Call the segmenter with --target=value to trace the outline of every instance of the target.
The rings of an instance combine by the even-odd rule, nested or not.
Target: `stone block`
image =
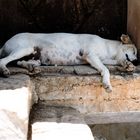
[[[31,105],[31,100],[32,90],[30,78],[27,76],[22,74],[18,74],[14,76],[10,76],[9,78],[0,78],[0,139],[3,140],[27,140],[28,127],[29,113]]]

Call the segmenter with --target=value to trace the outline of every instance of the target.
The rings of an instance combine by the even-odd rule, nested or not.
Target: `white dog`
[[[103,64],[117,65],[121,65],[128,71],[133,71],[135,67],[131,62],[137,59],[137,51],[135,45],[132,44],[128,36],[123,35],[121,38],[122,42],[120,41],[115,41],[104,39],[96,35],[82,34],[72,34],[62,33],[42,34],[22,33],[14,36],[6,42],[4,46],[0,49],[0,73],[4,75],[9,75],[10,73],[6,66],[10,62],[21,58],[29,55],[33,56],[32,60],[26,61],[18,61],[17,64],[23,67],[27,68],[31,71],[36,71],[40,70],[36,67],[42,64],[45,65],[73,65],[84,64],[88,63],[95,68],[101,73],[102,77],[102,82],[104,87],[108,92],[112,91],[112,87],[110,81],[110,74],[108,68]]]

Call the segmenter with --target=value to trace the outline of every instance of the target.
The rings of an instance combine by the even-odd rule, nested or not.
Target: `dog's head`
[[[137,65],[138,61],[137,60],[137,51],[136,47],[132,42],[129,36],[127,35],[122,35],[121,38],[122,43],[123,53],[125,56],[124,56],[126,60],[130,61],[131,62],[135,65]]]

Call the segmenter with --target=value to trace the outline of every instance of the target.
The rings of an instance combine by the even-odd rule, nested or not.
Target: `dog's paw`
[[[106,85],[108,84],[103,83],[103,86],[106,91],[106,92],[111,93],[112,91],[112,86],[110,85]]]
[[[123,61],[122,63],[122,67],[123,65],[122,71],[127,71],[130,72],[134,71],[136,68],[131,62],[126,60],[127,61]],[[123,69],[124,67],[124,70]]]
[[[33,69],[33,73],[35,73],[36,74],[41,72],[41,68],[37,66],[34,66]]]
[[[28,63],[28,71],[32,73],[33,74],[37,74],[41,72],[41,70],[39,66],[34,65],[30,64],[30,66]]]
[[[5,76],[9,76],[10,75],[10,71],[7,69],[6,68],[3,72],[3,73]]]
[[[131,62],[130,63],[126,69],[127,71],[131,72],[135,70],[136,68]]]
[[[1,69],[0,67],[0,75],[1,75],[5,77],[9,77],[10,73],[10,72],[6,67],[2,67]]]

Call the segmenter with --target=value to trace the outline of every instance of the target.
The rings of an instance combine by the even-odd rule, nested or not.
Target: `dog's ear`
[[[132,42],[129,36],[124,34],[122,34],[120,38],[123,44],[132,44]]]

